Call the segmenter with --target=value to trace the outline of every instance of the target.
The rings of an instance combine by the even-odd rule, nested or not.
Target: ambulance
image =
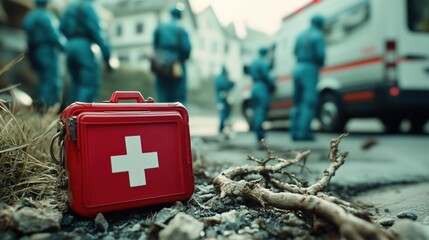
[[[281,27],[274,37],[275,50],[273,51],[274,65],[271,73],[276,78],[277,89],[270,108],[268,120],[288,119],[293,105],[293,87],[292,72],[296,63],[293,53],[296,37],[300,32],[309,27],[311,17],[315,14],[320,14],[326,18],[326,23],[324,28],[326,45],[326,64],[321,70],[318,86],[319,100],[318,118],[321,130],[331,132],[343,131],[348,121],[353,118],[379,118],[388,132],[399,132],[402,120],[409,119],[411,131],[420,132],[429,118],[429,0],[313,0],[303,7],[283,18]]]

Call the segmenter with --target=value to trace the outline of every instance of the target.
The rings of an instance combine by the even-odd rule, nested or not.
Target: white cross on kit
[[[112,173],[128,172],[129,178],[130,187],[145,186],[146,182],[145,169],[159,168],[159,165],[157,152],[153,152],[143,153],[141,149],[141,143],[140,136],[129,136],[125,138],[126,146],[126,150],[127,154],[125,155],[111,156]]]

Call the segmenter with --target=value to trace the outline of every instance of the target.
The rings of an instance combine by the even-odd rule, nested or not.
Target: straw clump
[[[57,187],[59,171],[63,171],[56,163],[51,161],[49,154],[50,140],[55,133],[55,120],[57,116],[53,114],[42,115],[25,113],[21,115],[16,116],[8,109],[4,103],[0,102],[0,182],[0,200],[11,205],[18,203],[23,199],[36,200],[41,204],[46,205],[57,205],[60,193]]]

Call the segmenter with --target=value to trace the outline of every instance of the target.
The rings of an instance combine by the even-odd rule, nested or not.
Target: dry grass
[[[46,204],[52,204],[56,205],[58,201],[58,194],[64,194],[59,192],[57,187],[58,177],[61,170],[57,164],[51,160],[49,153],[50,141],[55,132],[55,123],[58,116],[54,114],[49,113],[42,115],[29,112],[15,116],[4,104],[0,102],[0,173],[0,200],[12,205],[26,198],[32,200],[45,201]]]
[[[49,153],[51,139],[56,131],[55,124],[58,117],[52,110],[42,115],[36,113],[30,109],[14,113],[13,108],[9,109],[6,103],[0,99],[0,201],[10,205],[14,205],[21,202],[25,199],[39,206],[44,206],[55,207],[64,205],[65,191],[57,189],[58,176],[63,171],[56,163],[52,161]],[[11,67],[10,64],[0,69],[1,74]],[[19,62],[20,56],[11,63]]]

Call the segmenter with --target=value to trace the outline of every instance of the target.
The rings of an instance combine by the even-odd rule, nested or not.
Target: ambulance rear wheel
[[[409,118],[409,119],[411,126],[409,132],[414,134],[418,134],[423,133],[424,127],[427,121],[427,118],[423,116],[416,116]]]
[[[400,131],[400,127],[403,119],[399,117],[393,116],[385,116],[380,119],[383,124],[385,128],[385,132],[388,133],[399,133]]]
[[[318,117],[321,125],[321,130],[327,132],[341,132],[344,130],[347,120],[343,109],[340,101],[336,95],[331,93],[322,95],[321,100]]]

